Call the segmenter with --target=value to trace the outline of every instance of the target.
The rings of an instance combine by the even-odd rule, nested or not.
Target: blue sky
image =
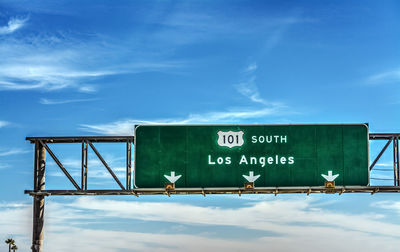
[[[134,124],[149,123],[244,123],[248,124],[303,123],[369,123],[371,132],[399,132],[400,85],[400,3],[396,1],[98,1],[16,1],[0,0],[0,7],[0,204],[0,239],[13,236],[22,251],[29,251],[31,235],[31,198],[22,192],[33,187],[33,147],[23,139],[27,136],[96,135],[132,135]],[[268,246],[274,251],[356,250],[371,251],[392,251],[399,246],[400,208],[397,195],[357,195],[206,196],[142,197],[47,197],[45,245],[46,251],[68,251],[81,249],[87,251],[241,251],[245,249],[260,251]],[[51,146],[74,177],[79,180],[80,146]],[[89,188],[107,188],[115,186],[93,153],[88,156],[92,174],[89,178]],[[124,146],[97,145],[106,159],[123,181]],[[48,158],[47,189],[71,188],[54,163]],[[392,158],[389,152],[378,165],[388,170]],[[392,172],[376,171],[370,177],[391,178]],[[371,159],[384,143],[371,142]],[[378,180],[370,184],[390,184],[390,181]]]

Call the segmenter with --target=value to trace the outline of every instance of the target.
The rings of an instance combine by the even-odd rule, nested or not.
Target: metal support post
[[[399,176],[397,172],[396,163],[396,138],[394,137],[392,138],[393,142],[393,176],[394,186],[395,186],[399,185],[397,183]]]
[[[127,158],[126,163],[127,167],[126,182],[126,189],[129,190],[131,189],[131,143],[128,139],[127,144]]]
[[[32,247],[31,245],[32,252],[41,252],[43,244],[44,211],[45,201],[43,195],[35,195],[33,198],[33,226]],[[46,151],[45,147],[38,141],[35,144],[35,177],[34,185],[35,191],[45,191],[45,167],[46,159],[45,155]]]
[[[399,139],[400,137],[398,136],[397,135],[396,144],[397,148],[396,149],[397,165],[397,170],[399,175],[400,169],[400,162],[399,147]],[[398,185],[400,185],[400,179],[399,177]]]
[[[82,162],[81,185],[81,189],[83,190],[87,190],[87,177],[88,165],[87,167],[88,159],[88,145],[86,141],[84,141],[86,140],[82,141]]]
[[[394,164],[395,180],[395,186],[399,186],[400,185],[399,170],[399,158],[398,151],[399,153],[398,147],[399,149],[398,142],[398,137],[394,137],[393,140],[393,160]]]

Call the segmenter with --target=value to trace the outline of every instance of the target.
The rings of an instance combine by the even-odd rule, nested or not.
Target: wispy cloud
[[[115,75],[130,74],[145,72],[165,72],[182,67],[183,63],[179,61],[169,61],[150,52],[132,49],[132,44],[115,43],[111,38],[93,36],[93,37],[78,36],[68,33],[52,34],[28,35],[18,40],[10,37],[0,41],[0,58],[8,60],[0,61],[0,90],[40,90],[51,91],[69,88],[84,93],[92,93],[98,90],[99,83],[103,78]]]
[[[39,59],[23,58],[17,63],[8,63],[0,64],[0,90],[42,90],[51,91],[71,88],[83,93],[92,93],[97,91],[97,87],[92,84],[86,84],[89,82],[93,82],[104,77],[114,75],[132,73],[137,73],[149,71],[164,71],[175,68],[180,64],[175,62],[160,64],[132,64],[121,67],[117,70],[106,70],[102,69],[92,70],[77,70],[77,65],[75,66],[71,63],[62,63],[62,61],[68,59],[69,55],[66,51],[66,54],[57,60],[55,55],[48,57],[54,57],[54,62],[48,62],[47,58],[42,61]],[[72,61],[78,60],[75,57]],[[48,54],[53,55],[50,51]],[[82,55],[81,57],[87,57]]]
[[[10,124],[10,122],[6,121],[1,121],[0,119],[0,128],[4,127]]]
[[[9,168],[10,166],[11,165],[5,164],[0,163],[0,170],[3,169]]]
[[[28,19],[29,18],[21,18],[13,17],[15,18],[10,18],[10,19],[7,24],[8,25],[2,26],[0,28],[0,35],[10,34],[22,28],[26,23]]]
[[[144,124],[199,124],[222,123],[242,123],[250,119],[254,121],[256,119],[261,119],[265,122],[265,118],[288,113],[288,106],[283,103],[277,102],[270,102],[262,98],[255,82],[255,73],[258,67],[255,62],[248,65],[241,73],[244,80],[243,82],[235,86],[239,93],[249,99],[252,103],[256,103],[258,105],[250,104],[250,106],[234,108],[230,108],[220,111],[215,111],[200,113],[193,113],[183,118],[161,118],[152,120],[132,119],[119,120],[114,122],[99,124],[81,124],[80,129],[90,132],[107,135],[133,135],[135,125]]]
[[[385,167],[393,167],[393,163],[387,162],[385,163],[377,163],[376,166]]]
[[[378,201],[373,203],[372,206],[384,209],[395,211],[396,213],[400,215],[400,202],[396,201],[386,200],[388,201]]]
[[[255,62],[250,64],[245,68],[244,72],[248,72],[252,73],[256,71],[258,66],[257,67],[257,63]]]
[[[241,94],[249,99],[253,102],[261,104],[266,106],[277,107],[284,107],[284,103],[272,102],[268,101],[262,98],[259,92],[259,90],[256,83],[256,73],[258,66],[256,62],[250,64],[243,70],[242,75],[242,81],[238,84],[236,86],[237,91]]]
[[[177,4],[172,12],[169,11],[168,15],[164,15],[158,20],[151,20],[168,28],[161,30],[155,34],[157,39],[161,39],[168,44],[187,44],[207,40],[215,40],[215,38],[227,39],[236,37],[239,33],[241,37],[256,37],[263,40],[267,37],[273,39],[267,39],[267,46],[271,47],[271,43],[275,43],[279,40],[283,30],[292,25],[311,22],[315,22],[317,20],[306,18],[302,18],[296,13],[292,13],[288,16],[274,17],[266,15],[260,16],[249,16],[242,12],[238,13],[233,16],[226,15],[226,12],[213,11],[209,11],[201,13],[196,10],[196,4]]]
[[[130,119],[122,120],[109,123],[99,124],[84,124],[80,125],[82,130],[95,133],[107,135],[133,135],[135,125],[144,124],[196,124],[219,123],[234,123],[243,122],[243,120],[261,118],[274,115],[283,111],[277,108],[262,108],[260,109],[240,109],[234,110],[209,112],[201,114],[191,114],[185,118],[173,118],[150,120],[152,121]]]
[[[32,151],[20,149],[9,149],[11,150],[4,151],[0,151],[0,157],[8,156],[13,155],[22,154],[27,153]]]
[[[0,69],[0,90],[35,90],[33,89],[56,90],[63,89],[69,87],[74,87],[79,90],[80,88],[78,84],[79,80],[99,78],[104,76],[118,74],[114,71],[83,71],[77,70],[64,66],[54,66],[46,65],[42,63],[37,66],[32,65],[32,63],[26,63],[11,65],[3,65]]]
[[[44,105],[54,105],[63,104],[74,103],[85,102],[97,100],[98,99],[93,98],[89,99],[73,99],[59,100],[53,99],[41,98],[39,102],[40,103]]]
[[[376,84],[395,83],[400,83],[400,69],[394,69],[396,70],[392,70],[376,74],[371,76],[367,78],[367,82],[371,84]]]

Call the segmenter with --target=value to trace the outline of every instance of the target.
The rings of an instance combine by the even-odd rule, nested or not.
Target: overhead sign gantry
[[[34,189],[24,191],[33,197],[33,225],[32,252],[42,251],[45,196],[58,195],[145,195],[164,194],[169,196],[173,194],[243,194],[272,193],[276,195],[282,193],[376,193],[383,192],[400,193],[399,133],[369,133],[366,124],[318,124],[312,125],[143,125],[136,127],[135,136],[88,136],[66,137],[27,137],[26,139],[35,144],[34,161]],[[81,180],[77,182],[50,148],[52,144],[81,144]],[[126,143],[126,165],[124,184],[94,145],[98,143]],[[89,170],[88,163],[88,152],[91,148],[120,189],[105,189],[101,190],[91,189],[88,185]],[[393,178],[394,186],[371,186],[369,173],[392,143],[393,149]],[[45,185],[46,153],[52,158],[75,189],[71,190],[60,189],[48,190]],[[388,141],[369,166],[369,140]],[[134,168],[132,168],[132,147],[134,143]]]

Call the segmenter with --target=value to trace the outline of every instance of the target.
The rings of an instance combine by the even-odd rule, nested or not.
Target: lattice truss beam
[[[263,193],[269,193],[273,194],[286,193],[351,193],[368,192],[366,193],[389,192],[400,192],[400,174],[399,143],[400,133],[369,133],[369,140],[386,140],[386,143],[369,167],[370,171],[374,169],[379,170],[375,166],[391,143],[393,147],[393,176],[394,186],[366,186],[362,187],[346,186],[339,186],[334,188],[316,187],[279,187],[257,188],[247,190],[244,188],[202,188],[165,190],[164,188],[143,189],[133,188],[132,183],[132,144],[134,144],[134,136],[110,136],[66,137],[27,137],[26,139],[35,145],[35,177],[34,190],[26,190],[25,193],[32,195],[41,195],[45,196],[54,195],[131,195],[160,194],[221,194]],[[82,147],[81,164],[81,180],[79,185],[50,148],[48,144],[54,144],[57,143],[80,143]],[[112,189],[108,190],[88,190],[88,150],[90,147],[111,176],[121,189],[116,190]],[[126,143],[126,177],[125,185],[121,182],[112,169],[104,159],[93,143]],[[41,157],[45,157],[45,153],[40,154],[40,151],[48,153],[58,166],[66,177],[72,184],[76,190],[45,190],[43,185],[40,184],[39,177],[44,176],[45,164],[39,165]]]

